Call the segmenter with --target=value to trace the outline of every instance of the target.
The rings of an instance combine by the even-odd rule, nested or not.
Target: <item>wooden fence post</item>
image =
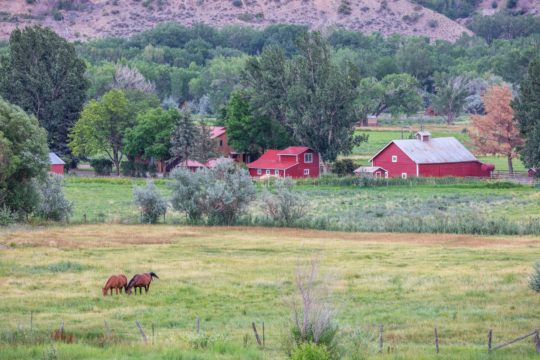
[[[252,326],[257,343],[260,346],[262,346],[261,340],[257,331],[256,327],[255,322],[252,322]]]
[[[198,335],[200,332],[200,317],[197,317],[196,322],[196,331]]]
[[[104,325],[106,332],[107,338],[110,338],[111,336],[111,334],[110,329],[106,320],[104,320]]]
[[[383,349],[383,335],[384,329],[382,324],[381,323],[379,330],[379,352],[382,353]]]
[[[265,346],[265,324],[263,320],[262,325],[262,342],[264,348]]]
[[[61,324],[59,329],[61,336],[63,335],[64,331],[64,322],[65,321],[61,320]]]
[[[492,330],[491,328],[488,332],[488,352],[491,352],[492,350]]]
[[[152,323],[152,344],[153,346],[155,342],[154,338],[155,340],[155,326],[153,322]]]
[[[33,313],[31,310],[30,315],[30,330],[32,333],[33,329]]]
[[[144,342],[147,343],[147,338],[145,334],[141,325],[138,320],[135,321],[137,328],[138,326],[139,331]]]
[[[83,214],[84,224],[88,223],[87,222],[87,214],[85,213]]]
[[[535,340],[535,344],[536,352],[540,354],[540,334],[538,329],[536,329]]]
[[[439,340],[437,328],[436,326],[434,330],[435,338],[435,342],[436,352],[438,355],[439,351]]]

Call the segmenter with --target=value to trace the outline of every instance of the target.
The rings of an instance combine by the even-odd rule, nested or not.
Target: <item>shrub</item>
[[[301,195],[293,191],[293,188],[295,184],[293,180],[289,178],[279,179],[275,182],[276,193],[273,194],[267,191],[263,197],[263,207],[266,214],[279,224],[289,226],[302,218],[306,215],[306,211],[307,203]]]
[[[233,6],[238,7],[242,7],[243,5],[242,1],[240,0],[233,0],[232,3]]]
[[[167,206],[166,202],[161,195],[152,181],[148,181],[146,186],[142,187],[135,187],[134,192],[134,202],[138,205],[141,210],[142,216],[141,221],[144,223],[149,223],[153,224],[157,222],[160,215],[165,214]]]
[[[430,19],[427,24],[428,24],[429,27],[433,29],[438,27],[438,21],[434,19]]]
[[[53,11],[52,15],[54,20],[57,21],[62,21],[64,18],[62,14],[59,10],[53,10]]]
[[[6,226],[12,224],[16,221],[17,217],[15,213],[10,209],[6,206],[5,205],[2,207],[0,207],[0,226]]]
[[[509,9],[514,9],[517,5],[518,0],[508,0],[506,4],[506,8]]]
[[[46,220],[61,221],[65,220],[67,221],[72,213],[72,203],[65,198],[62,185],[63,180],[62,175],[50,174],[39,187],[40,197],[40,202],[36,212],[38,216]]]
[[[540,261],[538,261],[534,264],[533,268],[533,272],[530,277],[529,280],[529,287],[536,292],[540,292]]]
[[[346,0],[342,0],[338,8],[338,13],[345,15],[350,15],[352,12],[350,1]]]
[[[107,159],[99,158],[101,159],[92,159],[90,160],[90,164],[94,169],[95,173],[98,175],[108,176],[111,173],[113,164],[111,160]]]
[[[354,175],[355,165],[352,160],[348,159],[344,159],[342,160],[338,160],[334,162],[333,167],[333,173],[337,174],[339,176]]]
[[[139,163],[129,160],[131,161],[125,161],[121,163],[121,172],[123,176],[134,177],[146,177],[147,171],[148,173],[150,169],[149,165],[143,163]]]
[[[491,6],[494,10],[495,9],[499,6],[498,5],[497,1],[493,0],[491,4]]]
[[[176,169],[170,174],[174,181],[170,184],[173,194],[171,201],[173,208],[184,213],[192,220],[199,220],[205,215],[209,224],[219,224],[230,225],[235,223],[240,215],[246,210],[247,206],[255,197],[255,186],[248,172],[244,169],[238,169],[231,160],[219,159],[213,169],[203,169],[193,173],[185,169]]]
[[[325,345],[320,345],[313,343],[303,343],[292,352],[291,357],[292,360],[330,360],[330,355],[326,349]]]

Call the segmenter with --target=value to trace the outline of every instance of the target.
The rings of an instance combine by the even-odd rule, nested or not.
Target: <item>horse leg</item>
[[[147,294],[149,289],[149,285],[146,285],[145,288],[145,294]]]
[[[116,292],[116,295],[120,294],[119,293],[118,288],[115,288]]]

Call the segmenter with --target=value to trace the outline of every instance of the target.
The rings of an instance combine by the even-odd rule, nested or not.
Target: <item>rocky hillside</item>
[[[200,22],[219,27],[230,24],[238,24],[256,27],[263,27],[271,24],[284,23],[308,25],[310,28],[323,30],[329,27],[340,27],[365,32],[379,32],[383,34],[423,35],[435,39],[456,40],[463,32],[470,33],[465,27],[440,14],[406,0],[0,0],[0,39],[6,39],[14,28],[35,24],[39,24],[51,27],[61,35],[71,40],[85,40],[97,37],[110,36],[126,36],[153,27],[156,23],[166,21],[175,21],[185,25]]]

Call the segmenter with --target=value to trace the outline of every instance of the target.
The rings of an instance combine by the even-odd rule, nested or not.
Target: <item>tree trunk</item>
[[[512,158],[509,154],[507,158],[508,162],[508,172],[510,175],[514,175],[512,174],[514,173],[513,168]]]
[[[452,125],[454,120],[454,113],[452,112],[448,112],[447,117],[447,123],[448,125]]]
[[[328,174],[328,165],[327,161],[323,161],[325,160],[321,161],[323,170],[323,174],[325,175]]]

